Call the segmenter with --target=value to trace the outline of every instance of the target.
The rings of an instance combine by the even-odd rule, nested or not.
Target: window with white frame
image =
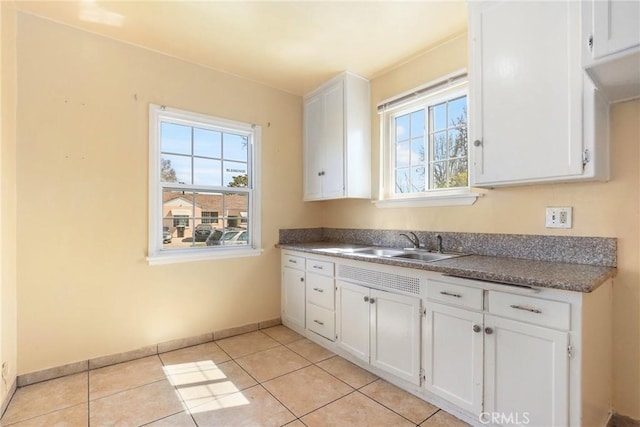
[[[211,258],[255,255],[260,252],[260,202],[257,158],[260,139],[260,127],[253,125],[156,105],[150,105],[150,196],[149,263],[160,263]],[[174,237],[170,239],[162,238],[167,229]]]
[[[383,149],[383,159],[381,163],[382,189],[379,202],[392,201],[458,197],[470,194],[474,201],[477,195],[470,193],[468,176],[467,101],[467,78],[457,78],[453,84],[448,80],[440,84],[428,84],[426,89],[411,91],[379,106],[381,125],[381,145]]]

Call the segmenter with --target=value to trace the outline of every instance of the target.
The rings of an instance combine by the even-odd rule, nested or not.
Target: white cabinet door
[[[636,0],[599,0],[593,2],[593,57],[596,59],[640,45],[640,2]],[[587,4],[583,7],[589,7]]]
[[[305,328],[305,307],[306,303],[305,296],[305,275],[304,271],[286,267],[282,269],[282,318],[284,325],[291,325],[303,329]]]
[[[420,299],[371,289],[370,293],[371,321],[371,364],[407,381],[419,385],[420,381],[420,325],[421,321],[420,308]]]
[[[322,197],[322,164],[323,138],[325,117],[324,116],[324,98],[322,94],[319,94],[306,100],[304,107],[304,189],[305,199],[316,199]]]
[[[481,313],[430,302],[426,305],[425,337],[425,385],[426,389],[468,411],[477,414],[482,411],[483,375],[483,314]]]
[[[469,2],[470,69],[470,115],[471,184],[477,186],[492,186],[560,180],[582,175],[582,89],[583,75],[580,52],[580,2],[505,2]]]
[[[322,176],[323,198],[338,198],[344,196],[345,183],[344,178],[345,161],[344,156],[345,135],[344,94],[344,81],[338,81],[327,89],[324,95],[325,113],[324,111],[325,121],[323,155],[323,172]]]
[[[337,324],[338,328],[337,335],[338,346],[357,357],[369,363],[370,347],[369,347],[370,313],[369,289],[364,287],[355,285],[337,280]]]
[[[484,412],[511,415],[511,423],[501,420],[506,424],[526,424],[538,426],[564,426],[568,424],[569,407],[568,402],[569,391],[568,384],[569,375],[568,348],[568,333],[505,319],[490,315],[485,315],[485,355]]]

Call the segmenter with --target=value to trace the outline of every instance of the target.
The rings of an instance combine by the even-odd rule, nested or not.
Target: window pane
[[[222,176],[221,171],[221,160],[214,160],[198,158],[194,158],[194,184],[199,185],[218,186],[222,186],[221,180]]]
[[[432,132],[436,132],[441,130],[446,129],[447,125],[446,108],[446,103],[442,103],[437,105],[430,108],[431,113],[432,127]]]
[[[447,133],[446,131],[442,132],[439,132],[433,135],[432,134],[433,154],[433,160],[443,160],[447,158],[447,141],[446,137]]]
[[[450,101],[448,104],[449,112],[449,126],[452,127],[466,125],[467,117],[466,96]]]
[[[446,187],[447,177],[447,173],[446,168],[447,162],[437,162],[431,164],[431,175],[430,188],[442,188]]]
[[[174,155],[162,154],[161,159],[161,182],[174,182],[188,184],[192,184],[191,179],[191,157]]]
[[[240,135],[225,133],[223,135],[223,156],[225,160],[235,160],[240,161],[247,162],[248,158],[247,154],[248,152],[248,137]]]
[[[459,159],[457,160],[453,160],[450,162],[449,181],[449,187],[464,187],[468,185],[468,167],[466,159]]]
[[[395,130],[396,138],[395,138],[397,142],[406,140],[410,138],[410,114],[406,114],[395,119]]]
[[[418,138],[416,139],[412,139],[411,144],[411,165],[415,166],[416,165],[423,165],[425,161],[425,157],[424,140],[423,138]]]
[[[421,192],[425,191],[425,167],[415,167],[411,169],[411,192]]]
[[[248,183],[247,164],[243,163],[224,161],[224,167],[223,186],[234,187],[247,187]]]
[[[461,129],[453,129],[448,132],[449,140],[449,157],[453,158],[466,157],[467,155],[467,139],[466,128],[463,132]]]
[[[191,127],[174,124],[173,123],[161,122],[161,151],[165,152],[191,155]]]
[[[221,133],[204,129],[194,128],[194,155],[208,157],[221,158],[221,150],[222,146],[221,137]]]
[[[424,109],[411,113],[411,137],[414,138],[419,137],[424,135],[425,129],[425,110]]]
[[[398,169],[396,172],[396,182],[395,193],[409,193],[410,175],[410,168],[405,168],[403,169]]]
[[[396,168],[406,167],[410,165],[410,145],[409,141],[404,141],[406,142],[401,142],[396,144]]]

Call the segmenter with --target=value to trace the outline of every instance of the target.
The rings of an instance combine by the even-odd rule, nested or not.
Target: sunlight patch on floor
[[[243,394],[214,362],[210,360],[169,365],[163,367],[165,374],[172,385],[177,388],[177,392],[182,401],[185,408],[188,412],[193,414],[201,412],[211,411],[246,405],[250,403]]]

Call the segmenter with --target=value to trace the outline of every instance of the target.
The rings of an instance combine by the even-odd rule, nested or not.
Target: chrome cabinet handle
[[[475,147],[479,147],[482,146],[482,141],[480,140],[475,140],[473,143],[473,144]]]
[[[494,332],[492,328],[488,327],[485,328],[485,332],[487,335],[491,335]]]
[[[374,298],[370,298],[369,301],[372,305],[373,304],[375,303],[375,299]]]
[[[481,326],[477,325],[473,325],[473,330],[476,334],[477,333],[481,332],[482,329]]]
[[[541,314],[543,312],[539,310],[534,308],[526,307],[518,305],[510,305],[510,307],[514,309],[521,310],[537,314]]]
[[[451,293],[445,291],[441,291],[440,294],[457,298],[461,298],[462,296],[463,295]]]
[[[300,279],[301,282],[304,282],[304,278],[302,276]]]
[[[314,320],[314,322],[322,326],[324,325],[324,323],[318,320]]]
[[[369,297],[367,296],[364,297],[364,302],[369,302]]]
[[[287,261],[294,264],[297,264],[297,261],[290,259]]]
[[[319,288],[313,288],[313,290],[318,292],[323,293],[324,291],[323,289]]]
[[[317,269],[323,270],[322,269],[324,268],[321,266],[317,265],[313,265],[312,268]]]

